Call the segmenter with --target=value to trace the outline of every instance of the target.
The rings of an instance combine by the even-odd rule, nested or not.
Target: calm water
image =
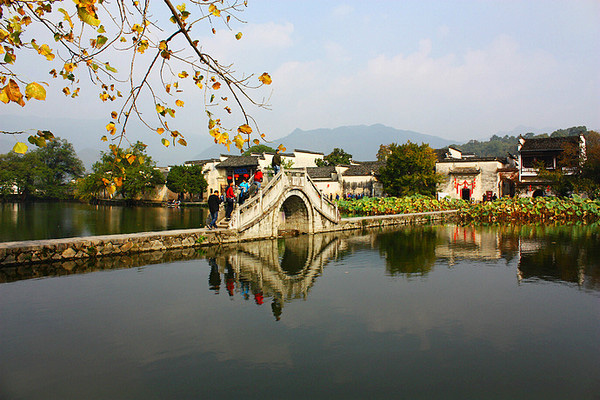
[[[427,226],[395,230],[246,243],[202,252],[192,250],[0,270],[0,399],[177,399],[233,398],[237,399],[324,398],[597,399],[600,392],[600,227],[506,227],[488,228]]]
[[[91,205],[76,203],[0,203],[0,242],[57,238],[153,231],[202,227],[207,216],[207,209],[199,207],[183,207],[179,208],[157,207],[135,207]]]

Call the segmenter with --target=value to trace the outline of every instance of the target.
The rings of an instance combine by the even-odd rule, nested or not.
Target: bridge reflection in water
[[[209,287],[217,293],[221,291],[223,280],[228,294],[233,297],[236,292],[247,300],[252,297],[257,304],[263,304],[265,298],[271,299],[271,305],[274,316],[279,320],[285,303],[297,299],[306,299],[309,291],[329,261],[337,259],[342,241],[340,235],[324,234],[320,235],[306,235],[276,240],[248,242],[240,244],[232,248],[221,249],[213,254],[207,253],[208,261],[211,268],[209,279]]]

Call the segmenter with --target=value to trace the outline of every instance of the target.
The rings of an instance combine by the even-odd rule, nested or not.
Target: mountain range
[[[355,161],[366,161],[375,160],[380,145],[393,143],[402,144],[409,140],[416,144],[427,143],[434,148],[439,148],[454,144],[458,145],[463,142],[407,130],[400,130],[380,124],[370,125],[347,126],[330,129],[295,130],[288,135],[266,144],[276,148],[281,142],[289,152],[298,149],[328,154],[335,148],[340,148],[351,155]],[[24,117],[1,115],[0,120],[0,131],[18,131],[26,129],[33,129],[17,138],[13,135],[0,134],[0,154],[9,152],[17,141],[26,141],[28,135],[34,133],[37,129],[53,131],[54,135],[72,143],[78,156],[89,171],[94,161],[99,160],[100,152],[108,149],[107,143],[100,141],[100,137],[106,133],[104,120],[80,120],[56,118]],[[215,145],[208,134],[197,133],[193,139],[188,136],[188,147],[164,148],[155,136],[143,129],[128,129],[128,137],[130,141],[141,140],[148,145],[147,152],[160,166],[179,165],[188,160],[196,160],[217,157],[227,150],[221,145]],[[529,127],[518,127],[509,133],[515,135],[531,132],[538,133],[551,132],[552,129],[541,130]],[[239,154],[236,149],[232,149],[230,154]],[[499,137],[510,132],[498,132]],[[197,149],[204,149],[201,153]]]
[[[416,144],[426,143],[435,148],[444,147],[459,142],[407,130],[400,130],[380,124],[370,125],[347,126],[330,129],[301,130],[297,129],[288,135],[274,141],[271,147],[276,148],[280,142],[286,147],[286,151],[290,152],[296,149],[321,152],[327,155],[335,148],[340,148],[352,155],[353,159],[359,161],[374,161],[380,145],[394,143],[402,144],[409,140]],[[206,159],[217,156],[224,151],[222,147],[215,145],[196,155],[196,159]]]

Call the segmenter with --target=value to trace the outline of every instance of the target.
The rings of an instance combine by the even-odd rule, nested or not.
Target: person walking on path
[[[208,227],[209,229],[213,229],[218,228],[216,224],[218,217],[219,206],[221,201],[218,190],[213,191],[211,190],[211,194],[208,199],[208,205],[211,218],[210,223]]]
[[[231,215],[234,207],[234,203],[236,195],[233,187],[232,182],[228,182],[228,185],[226,191],[226,219],[228,222],[231,218]]]
[[[281,160],[280,151],[281,150],[277,149],[276,154],[273,156],[272,163],[271,162],[274,171],[274,175],[277,175],[279,172],[281,168]]]

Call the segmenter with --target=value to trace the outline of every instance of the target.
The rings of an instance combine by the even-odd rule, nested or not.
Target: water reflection
[[[376,250],[385,261],[385,272],[391,276],[424,276],[432,272],[434,268],[445,265],[451,267],[462,260],[483,261],[505,260],[504,265],[517,258],[517,281],[524,283],[535,280],[543,280],[575,284],[579,287],[596,291],[600,289],[600,226],[469,226],[445,225],[390,228],[359,233],[347,232],[251,242],[200,249],[187,249],[142,253],[127,255],[18,266],[0,269],[0,283],[35,278],[69,275],[111,269],[133,268],[182,260],[192,260],[206,257],[210,266],[209,289],[219,295],[223,285],[228,296],[240,295],[246,300],[252,299],[256,304],[263,304],[265,297],[274,300],[274,312],[280,315],[285,303],[295,299],[304,299],[329,261],[343,259],[363,249]]]
[[[50,202],[46,203],[12,203],[0,204],[0,242],[32,240],[98,235],[179,229],[203,227],[206,216],[206,209],[199,207],[170,208],[166,207],[131,207],[92,205],[77,203],[63,203]]]
[[[291,238],[243,243],[233,246],[226,246],[206,250],[210,269],[208,288],[216,294],[221,294],[221,282],[225,282],[226,293],[230,297],[238,296],[247,301],[251,300],[259,306],[269,302],[275,320],[280,320],[286,302],[298,299],[306,299],[315,281],[321,274],[325,265],[331,260],[337,259],[340,242],[349,234],[341,235],[324,234],[311,236],[307,235]]]

